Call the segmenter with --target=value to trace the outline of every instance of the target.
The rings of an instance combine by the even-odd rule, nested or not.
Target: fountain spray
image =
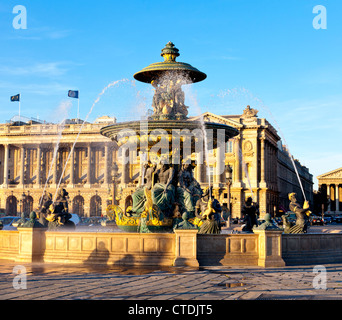
[[[212,198],[211,189],[210,168],[209,163],[209,153],[208,136],[205,124],[204,116],[198,103],[198,101],[193,93],[190,89],[190,86],[186,86],[187,89],[186,92],[187,97],[191,100],[193,106],[197,111],[200,115],[200,130],[201,130],[203,134],[204,146],[204,153],[206,165],[206,170],[208,182],[209,190],[209,194],[210,198]]]
[[[270,111],[265,105],[262,100],[258,99],[260,98],[255,98],[256,101],[260,102],[261,105],[263,109],[267,111],[275,124],[277,128],[277,129],[281,136],[283,141],[284,141],[286,148],[292,163],[298,180],[300,186],[305,202],[307,201],[307,200],[302,183],[302,182],[299,175],[297,167],[295,163],[294,157],[292,155],[289,148],[283,133],[273,115]]]
[[[68,116],[68,113],[72,105],[71,101],[66,101],[61,103],[57,110],[58,110],[58,113],[62,114],[64,119],[60,122],[57,126],[58,135],[57,142],[54,149],[53,158],[50,165],[46,181],[43,190],[42,197],[40,198],[39,207],[40,208],[42,204],[43,199],[48,183],[52,170],[53,167],[58,153],[59,145],[62,138],[63,131],[65,127],[66,120]]]
[[[254,100],[258,105],[259,106],[269,114],[279,133],[287,149],[289,156],[294,168],[300,187],[305,201],[307,201],[307,200],[301,180],[298,171],[295,161],[291,153],[283,133],[273,115],[263,102],[262,100],[252,94],[248,89],[244,88],[235,88],[233,89],[229,89],[222,91],[218,94],[218,97],[223,98],[227,96],[231,96],[235,99],[239,96],[245,95],[243,96],[247,97],[250,100]]]
[[[83,122],[74,142],[67,159],[61,175],[60,178],[59,182],[57,186],[55,194],[53,198],[53,202],[55,202],[57,197],[58,191],[64,175],[68,162],[70,159],[73,152],[78,139],[83,129],[83,128],[87,121],[95,106],[100,100],[103,95],[108,89],[117,85],[121,83],[128,82],[130,81],[127,79],[121,79],[123,80],[119,80],[112,82],[104,88],[97,98],[94,102],[84,121]]]

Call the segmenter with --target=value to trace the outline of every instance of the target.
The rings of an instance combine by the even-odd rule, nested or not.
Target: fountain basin
[[[184,138],[189,136],[184,130],[189,130],[192,135],[192,144],[197,141],[203,139],[202,128],[201,130],[202,123],[198,121],[182,120],[149,120],[147,121],[139,121],[125,122],[107,126],[101,129],[100,133],[114,141],[120,146],[127,142],[128,138],[132,142],[137,143],[138,151],[140,148],[141,142],[145,140],[148,144],[149,149],[157,142],[147,138],[152,134],[165,133],[168,135],[167,139],[171,142],[173,137],[175,137],[179,134]],[[205,122],[205,130],[210,133],[212,129],[212,135],[208,134],[208,143],[212,143],[213,147],[216,148],[218,140],[218,134],[223,133],[225,142],[239,134],[239,130],[224,124]]]

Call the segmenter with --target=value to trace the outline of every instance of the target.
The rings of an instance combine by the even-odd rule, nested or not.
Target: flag
[[[18,94],[14,96],[11,96],[11,102],[19,102],[20,100],[20,94]]]
[[[74,98],[78,99],[79,97],[79,91],[77,91],[69,90],[68,93],[68,97]]]

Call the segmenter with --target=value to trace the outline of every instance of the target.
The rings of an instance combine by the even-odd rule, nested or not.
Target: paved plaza
[[[314,266],[288,267],[267,269],[255,267],[211,267],[195,269],[187,268],[137,268],[129,267],[115,268],[92,267],[80,265],[30,264],[22,264],[26,273],[26,289],[14,289],[24,283],[16,277],[21,275],[15,268],[17,264],[6,261],[0,261],[0,300],[189,300],[312,300],[334,300],[342,298],[342,264],[326,265],[326,289],[314,289],[314,280],[318,273],[314,273]]]
[[[103,267],[85,264],[79,265],[67,265],[43,263],[26,264],[0,260],[0,300],[141,300],[185,300],[189,301],[204,300],[208,301],[229,300],[337,300],[342,299],[342,264],[332,264],[323,266],[326,273],[314,272],[317,266],[313,265],[301,266],[288,266],[281,268],[241,267],[230,267],[222,266],[193,268],[163,267]],[[310,229],[310,233],[342,233],[342,225],[332,225],[330,226],[315,226]],[[21,274],[16,268],[25,271],[26,289],[19,289],[14,287],[22,285]],[[322,286],[322,279],[326,281],[326,288],[316,288]]]

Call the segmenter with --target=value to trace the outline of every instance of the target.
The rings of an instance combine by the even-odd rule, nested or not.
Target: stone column
[[[41,160],[42,152],[41,147],[42,146],[38,145],[37,150],[37,183],[36,183],[39,188],[41,184]]]
[[[225,144],[221,142],[220,144],[220,140],[218,137],[218,145],[216,151],[216,183],[219,184],[223,182],[223,176],[225,169]]]
[[[57,186],[58,183],[57,178],[58,180],[57,174],[58,174],[57,170],[58,162],[58,147],[56,146],[54,150],[53,156],[54,155],[56,155],[55,159],[52,158],[52,161],[54,161],[53,174],[53,185]]]
[[[336,208],[335,212],[338,212],[340,210],[339,207],[339,185],[337,184],[335,184],[335,194]]]
[[[91,146],[89,143],[88,148],[88,158],[87,167],[88,165],[87,170],[87,184],[90,185],[91,185],[92,181],[91,172]]]
[[[110,183],[109,176],[109,147],[106,143],[105,148],[105,161],[104,178],[104,182],[105,184],[109,184]]]
[[[4,158],[4,183],[3,183],[5,187],[7,187],[9,182],[8,179],[8,168],[9,152],[9,146],[10,145],[6,144],[3,146],[5,147]]]
[[[241,177],[240,171],[241,173],[240,167],[241,169],[241,163],[242,159],[240,157],[240,148],[239,146],[240,142],[240,138],[236,138],[234,148],[235,146],[235,157],[236,155],[234,173],[235,178],[234,181],[233,186],[240,187],[241,187]]]
[[[21,155],[20,166],[20,185],[24,185],[25,181],[25,150],[24,146],[21,146],[20,151]]]
[[[130,183],[129,182],[129,149],[123,147],[122,150],[122,176],[121,183],[126,184]]]
[[[331,211],[331,193],[330,184],[327,184],[327,197],[328,195],[330,202],[329,200],[329,204],[327,210],[327,211]]]
[[[261,148],[260,152],[261,156],[261,164],[260,168],[261,172],[260,171],[261,175],[260,186],[264,188],[266,188],[265,173],[265,142],[265,138],[261,138]]]
[[[75,152],[73,148],[73,144],[71,144],[70,150],[71,154],[70,161],[70,183],[72,187],[73,187],[75,183],[74,179],[75,175]]]

